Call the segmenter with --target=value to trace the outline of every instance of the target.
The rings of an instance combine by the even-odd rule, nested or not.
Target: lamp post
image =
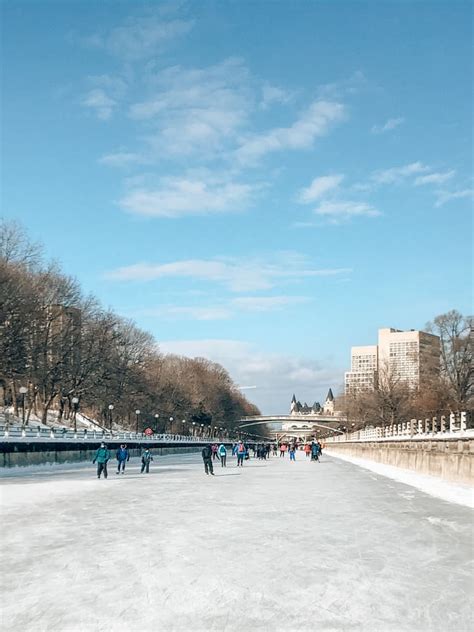
[[[136,434],[138,434],[139,422],[139,416],[141,413],[141,412],[138,408],[136,411],[135,409],[136,421]]]
[[[78,432],[77,431],[77,413],[79,401],[79,398],[75,396],[71,399],[73,406],[73,413],[74,433]]]
[[[114,406],[113,404],[109,404],[108,408],[109,410],[109,418],[110,428],[112,431],[113,414]]]
[[[193,428],[192,429],[192,433],[194,437],[195,435],[195,430],[196,422],[193,421],[192,424]]]
[[[154,415],[155,421],[155,433],[158,433],[158,425],[159,413],[157,413]]]
[[[186,421],[184,418],[182,421],[183,427],[182,425],[183,431],[183,436],[185,433],[185,427]]]
[[[27,387],[23,386],[19,388],[19,392],[21,393],[22,397],[22,425],[24,428],[25,424],[25,396],[28,390]]]
[[[174,431],[173,430],[173,420],[174,420],[172,416],[171,415],[169,419],[170,423],[170,432]]]
[[[205,436],[204,435],[204,424],[201,424],[201,437]]]

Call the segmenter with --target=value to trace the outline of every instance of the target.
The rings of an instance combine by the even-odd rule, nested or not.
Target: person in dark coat
[[[319,443],[315,442],[313,442],[311,448],[311,460],[318,461],[319,461],[320,447]]]
[[[107,478],[108,475],[107,470],[107,463],[110,458],[110,453],[103,441],[100,446],[97,450],[95,456],[93,460],[93,464],[97,463],[97,476],[100,480],[102,472],[104,473],[104,478]]]
[[[150,462],[153,461],[153,458],[148,447],[147,447],[142,455],[142,459],[141,473],[143,473],[145,469],[147,474],[148,473],[149,473]]]
[[[214,475],[213,469],[212,458],[213,453],[211,445],[209,444],[202,449],[202,456],[204,464],[205,472],[208,476],[208,474]]]
[[[118,463],[117,468],[118,468],[116,473],[119,474],[120,472],[124,473],[125,469],[125,464],[129,461],[130,455],[129,451],[126,444],[121,444],[119,448],[117,449],[116,454],[116,458]]]

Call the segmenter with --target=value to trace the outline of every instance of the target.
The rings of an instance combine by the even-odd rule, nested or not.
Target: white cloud
[[[322,197],[327,193],[338,188],[344,177],[343,175],[330,175],[316,178],[311,182],[310,186],[301,190],[298,196],[298,200],[302,203],[310,203]]]
[[[437,185],[442,184],[453,177],[455,173],[454,169],[446,172],[438,172],[432,173],[425,175],[416,177],[414,182],[415,186],[430,184]]]
[[[291,126],[276,128],[264,133],[254,135],[242,140],[240,147],[236,150],[235,155],[239,163],[247,165],[255,164],[268,153],[285,150],[309,149],[313,146],[316,139],[327,134],[332,125],[343,120],[345,116],[345,108],[343,104],[329,101],[315,101]]]
[[[336,392],[343,380],[343,371],[313,358],[307,358],[293,354],[289,355],[264,352],[249,342],[225,339],[206,339],[204,340],[190,340],[168,341],[160,343],[160,350],[165,353],[172,353],[189,357],[205,357],[224,366],[238,385],[252,384],[257,387],[245,393],[246,397],[258,405],[264,414],[284,414],[288,412],[292,393],[296,393],[298,398],[311,404],[316,400],[323,401],[329,387]]]
[[[245,311],[256,312],[272,311],[293,305],[307,303],[311,300],[309,297],[301,296],[252,296],[250,297],[241,297],[233,299],[231,303],[232,307]]]
[[[217,283],[223,285],[234,292],[268,290],[285,281],[313,277],[335,276],[350,273],[351,268],[324,268],[318,269],[311,266],[305,257],[291,253],[277,253],[272,260],[254,259],[246,258],[238,259],[226,258],[206,260],[199,259],[178,261],[164,264],[139,263],[117,269],[106,274],[106,278],[113,280],[128,281],[149,281],[165,278],[179,277]]]
[[[105,165],[115,167],[126,167],[130,165],[140,163],[143,161],[142,157],[138,154],[131,152],[119,151],[119,152],[107,154],[103,156],[99,159],[99,163]]]
[[[385,170],[380,170],[373,173],[371,177],[373,181],[379,184],[391,184],[400,182],[408,178],[430,171],[430,167],[418,161],[403,166],[390,168]]]
[[[230,140],[235,139],[237,133],[247,121],[250,112],[254,105],[249,74],[242,60],[235,58],[229,58],[216,65],[201,69],[185,69],[178,66],[172,67],[150,77],[149,81],[151,88],[152,96],[145,100],[132,105],[130,109],[130,117],[136,120],[148,120],[157,128],[148,137],[148,142],[155,155],[190,155],[196,153],[202,158],[204,154],[212,154]]]
[[[474,199],[474,189],[469,188],[465,189],[451,192],[445,191],[440,191],[437,193],[438,197],[435,206],[438,207],[442,206],[446,203],[458,199]]]
[[[167,306],[154,310],[145,310],[141,312],[145,315],[152,316],[154,315],[163,316],[175,319],[177,317],[184,317],[200,321],[210,321],[228,319],[232,316],[232,311],[226,307],[212,306],[205,307],[199,306]]]
[[[338,222],[342,220],[346,220],[358,216],[376,217],[381,215],[380,211],[374,207],[364,202],[336,200],[334,201],[323,201],[314,211],[316,215],[324,216],[330,221]]]
[[[82,106],[89,108],[94,111],[98,118],[102,120],[107,120],[111,117],[113,110],[117,104],[115,100],[108,96],[104,90],[100,88],[96,88],[91,90],[86,94],[81,102]]]
[[[403,124],[405,120],[402,116],[397,118],[390,118],[382,125],[374,125],[371,130],[372,133],[377,134],[381,134],[386,132],[391,131],[396,128]]]
[[[161,178],[158,188],[137,188],[131,191],[122,198],[119,203],[122,208],[131,213],[151,217],[162,217],[173,218],[191,215],[200,215],[241,211],[247,208],[251,201],[257,187],[247,184],[209,178],[199,178],[193,177],[173,178]]]
[[[287,91],[279,87],[271,85],[271,84],[267,82],[262,85],[262,95],[260,103],[260,108],[264,110],[268,109],[272,105],[276,103],[281,104],[285,104],[291,101],[292,95]]]
[[[164,48],[173,41],[189,32],[193,26],[193,22],[189,20],[175,19],[166,20],[159,16],[147,16],[143,17],[130,17],[120,26],[113,28],[107,33],[97,33],[82,40],[87,47],[101,49],[116,57],[129,61],[137,61],[151,57],[162,52]]]

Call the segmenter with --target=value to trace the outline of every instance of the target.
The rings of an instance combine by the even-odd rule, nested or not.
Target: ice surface
[[[298,452],[296,464],[276,457],[267,462],[249,461],[239,470],[231,457],[226,471],[217,464],[215,477],[206,476],[197,455],[170,456],[156,459],[149,475],[140,475],[138,460],[131,462],[125,475],[116,476],[112,467],[108,480],[96,480],[93,466],[56,470],[40,477],[29,469],[0,481],[2,515],[1,580],[4,631],[13,632],[125,632],[276,631],[463,632],[471,629],[472,510],[449,503],[345,461],[324,455],[321,463],[312,463]]]
[[[415,471],[397,467],[349,455],[339,452],[332,451],[330,455],[355,464],[381,475],[417,488],[429,494],[445,500],[463,505],[474,509],[474,489],[470,486],[452,482],[433,476],[419,473]]]

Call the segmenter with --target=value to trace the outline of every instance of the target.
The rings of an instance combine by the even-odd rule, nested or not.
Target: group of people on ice
[[[107,465],[111,455],[110,451],[107,447],[103,441],[97,450],[93,460],[93,464],[97,463],[97,476],[100,480],[102,473],[105,479],[108,477]],[[115,474],[124,474],[126,464],[130,459],[130,452],[126,444],[121,444],[116,451],[117,470]],[[141,455],[141,473],[145,472],[149,474],[150,463],[154,460],[148,447],[146,448]]]
[[[262,443],[253,445],[253,456],[261,460],[265,460],[270,457],[270,452],[276,457],[279,449],[280,457],[284,458],[286,451],[289,451],[290,461],[296,461],[296,453],[299,447],[296,443],[289,444],[283,443],[279,445],[275,444],[266,444]],[[227,447],[222,443],[219,445],[215,443],[204,447],[201,452],[206,475],[214,475],[213,465],[213,461],[220,460],[222,467],[226,467],[227,461]],[[232,446],[232,455],[237,457],[237,467],[243,467],[244,461],[250,458],[249,447],[241,440]],[[318,461],[322,451],[322,445],[318,440],[305,444],[303,449],[307,457],[311,456],[311,460]]]

